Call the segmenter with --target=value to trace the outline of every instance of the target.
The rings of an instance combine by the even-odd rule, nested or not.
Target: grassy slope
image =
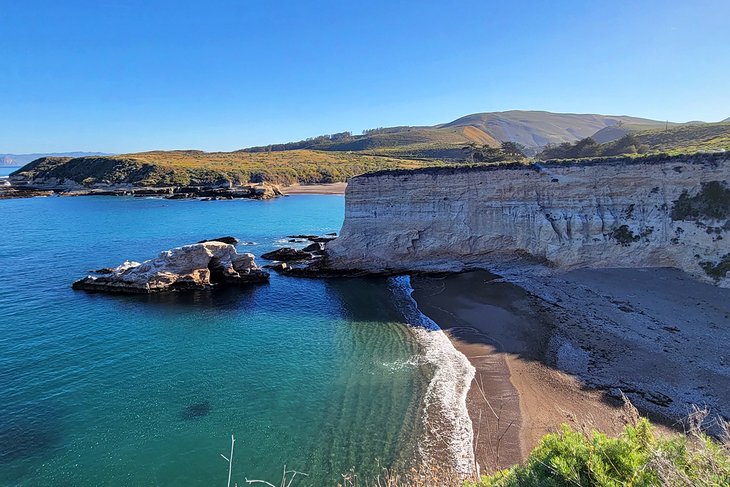
[[[29,164],[15,172],[12,176],[29,177],[51,177],[69,179],[82,184],[91,185],[99,183],[133,183],[137,185],[195,185],[232,182],[241,183],[265,181],[285,185],[296,183],[335,182],[348,180],[352,176],[371,171],[392,168],[415,168],[425,166],[423,162],[369,155],[305,150],[296,150],[283,152],[261,153],[229,152],[209,153],[198,151],[158,151],[101,157],[63,158],[44,158]]]
[[[297,147],[329,151],[367,151],[371,153],[385,153],[396,156],[430,158],[452,158],[458,155],[458,149],[468,144],[497,146],[504,141],[513,141],[525,145],[530,152],[549,143],[572,142],[592,135],[605,127],[621,123],[634,125],[644,128],[664,127],[664,122],[625,116],[610,116],[590,114],[565,114],[537,111],[510,111],[504,112],[479,113],[465,116],[449,123],[430,127],[395,127],[383,129],[369,134],[352,136],[344,140],[316,140],[299,142]],[[243,151],[265,151],[265,147],[254,147]],[[284,150],[292,147],[283,145],[278,147],[274,146],[273,150]]]
[[[641,144],[645,145],[653,152],[680,153],[710,152],[726,150],[730,152],[730,123],[711,123],[696,125],[683,125],[671,127],[667,130],[661,129],[639,131],[634,134]]]

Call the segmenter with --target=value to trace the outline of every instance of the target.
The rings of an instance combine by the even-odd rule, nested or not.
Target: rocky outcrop
[[[127,157],[41,157],[9,175],[9,181],[14,191],[10,197],[18,197],[40,191],[47,191],[67,196],[117,195],[122,196],[154,196],[170,199],[184,199],[199,198],[208,200],[231,199],[268,199],[283,195],[277,186],[266,182],[252,183],[222,172],[189,168],[166,168]]]
[[[233,285],[266,282],[270,275],[256,266],[253,255],[248,253],[238,254],[234,246],[220,242],[207,242],[185,246],[162,252],[158,257],[141,263],[127,261],[112,270],[105,269],[101,275],[90,275],[73,283],[73,288],[89,291],[128,293],[152,293],[177,290],[194,290],[205,289],[220,285]]]
[[[231,236],[224,236],[222,237],[221,237],[199,241],[198,243],[217,242],[225,243],[231,245],[236,245],[241,242],[238,238]]]
[[[452,167],[372,173],[351,179],[346,192],[345,222],[339,237],[326,245],[326,261],[328,268],[389,272],[419,270],[457,270],[472,266],[486,266],[524,257],[562,268],[595,267],[674,267],[716,284],[730,287],[730,171],[727,154],[706,155],[605,160],[592,162],[468,167]]]
[[[267,260],[284,261],[292,261],[311,260],[313,257],[313,253],[289,247],[283,247],[261,255],[262,258]]]

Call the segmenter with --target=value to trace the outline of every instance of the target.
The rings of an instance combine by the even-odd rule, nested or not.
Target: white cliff
[[[330,268],[383,272],[411,270],[457,270],[465,267],[496,264],[515,258],[536,259],[558,268],[601,267],[676,267],[707,281],[730,288],[730,277],[724,275],[730,264],[730,200],[728,155],[719,154],[581,163],[554,163],[530,166],[476,167],[453,167],[373,173],[353,178],[347,187],[345,221],[339,238],[327,244],[327,263]]]

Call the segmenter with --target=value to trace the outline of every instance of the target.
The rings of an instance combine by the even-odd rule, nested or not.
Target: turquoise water
[[[286,234],[338,232],[344,213],[344,197],[301,195],[269,201],[180,201],[111,197],[39,198],[0,201],[0,267],[4,276],[0,292],[0,485],[186,485],[226,485],[228,464],[218,454],[229,454],[231,433],[236,434],[233,479],[243,486],[245,477],[278,482],[284,465],[311,475],[295,485],[332,485],[352,468],[365,477],[378,471],[378,465],[404,467],[416,457],[420,407],[430,374],[416,359],[419,351],[383,279],[304,280],[273,275],[268,285],[208,292],[162,294],[154,296],[113,296],[72,291],[69,284],[90,269],[154,257],[160,250],[228,234],[256,244],[238,246],[257,255],[272,249]]]
[[[7,176],[12,172],[18,169],[18,167],[17,167],[0,166],[0,177]]]

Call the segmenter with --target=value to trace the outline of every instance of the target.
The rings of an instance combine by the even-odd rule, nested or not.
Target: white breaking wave
[[[426,390],[422,412],[423,426],[424,433],[419,444],[419,452],[425,464],[433,464],[441,460],[435,455],[442,455],[444,443],[449,460],[458,473],[469,474],[473,473],[475,462],[473,448],[473,428],[466,404],[467,393],[475,374],[475,369],[464,355],[456,349],[443,331],[429,318],[420,312],[412,295],[413,290],[409,276],[398,276],[389,279],[390,288],[396,296],[396,302],[422,348],[424,355],[423,360],[433,369],[433,376]]]

